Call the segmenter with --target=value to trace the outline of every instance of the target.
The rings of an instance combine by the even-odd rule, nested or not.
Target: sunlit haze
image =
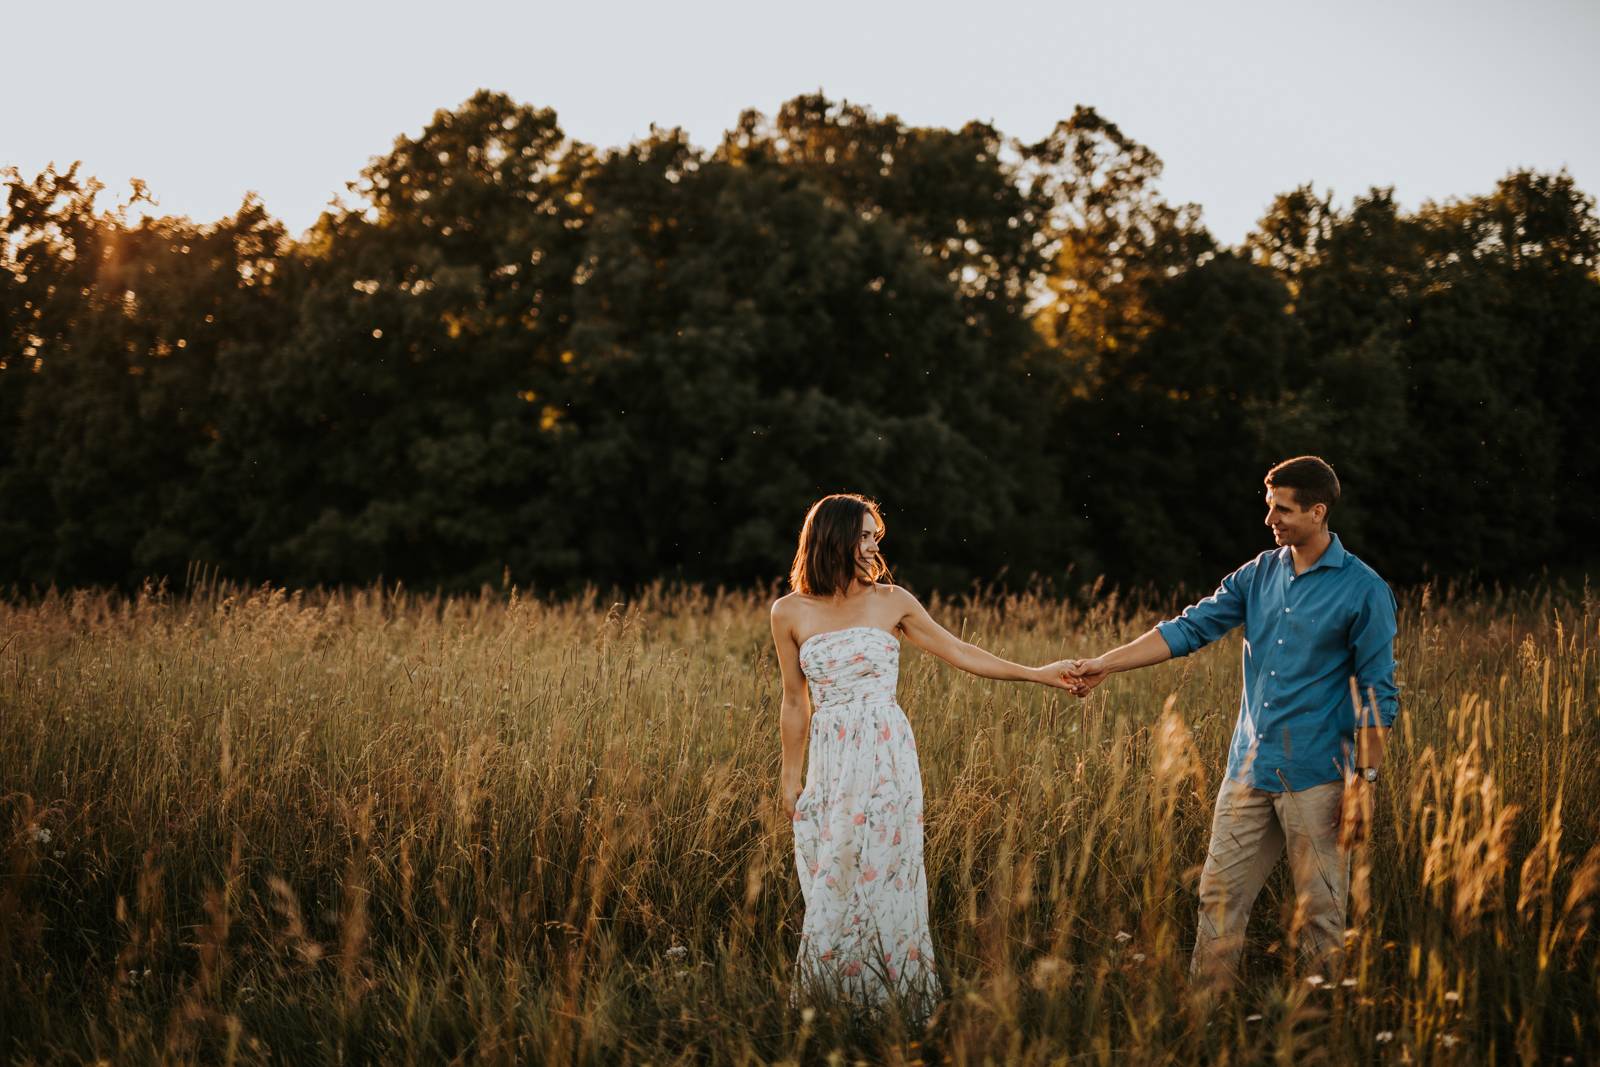
[[[398,134],[418,132],[436,109],[455,107],[482,86],[557,112],[567,135],[603,147],[620,146],[656,125],[685,127],[696,143],[712,147],[745,107],[771,113],[787,98],[818,89],[923,126],[987,120],[1012,137],[1039,139],[1079,104],[1092,105],[1164,159],[1166,198],[1203,205],[1206,223],[1223,242],[1239,242],[1274,194],[1310,180],[1342,202],[1374,185],[1393,185],[1402,205],[1485,192],[1511,168],[1568,169],[1586,192],[1600,190],[1600,143],[1591,121],[1600,90],[1600,3],[1540,0],[1515,6],[1477,2],[1218,3],[949,3],[615,3],[562,4],[281,2],[273,5],[161,2],[133,6],[96,1],[72,6],[7,4],[7,88],[0,102],[0,163],[32,173],[78,159],[110,188],[104,203],[125,196],[129,177],[146,179],[163,212],[210,220],[233,212],[250,189],[297,233]]]

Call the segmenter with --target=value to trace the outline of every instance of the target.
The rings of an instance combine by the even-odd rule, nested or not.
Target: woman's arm
[[[903,613],[898,624],[900,629],[913,644],[961,669],[982,677],[1011,681],[1029,681],[1065,689],[1070,687],[1059,670],[1053,671],[1047,666],[1029,667],[1004,659],[959,638],[937,623],[915,597],[905,590],[897,588],[895,593],[903,599]]]
[[[774,604],[771,613],[771,628],[782,680],[782,695],[780,709],[780,732],[782,751],[780,778],[780,795],[787,815],[793,817],[797,798],[802,789],[804,759],[810,716],[810,701],[808,688],[799,661],[799,648],[786,612],[780,600]]]

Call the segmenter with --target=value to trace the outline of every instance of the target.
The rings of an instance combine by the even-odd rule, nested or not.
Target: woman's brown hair
[[[880,541],[886,529],[877,503],[856,493],[828,495],[812,505],[805,518],[790,573],[791,589],[802,594],[817,596],[830,596],[846,592],[857,577],[857,547],[862,531],[863,517],[870,513],[877,522]],[[878,555],[873,561],[870,577],[874,582],[889,576],[889,567]]]

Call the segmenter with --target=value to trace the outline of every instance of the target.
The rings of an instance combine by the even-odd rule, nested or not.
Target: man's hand
[[[1340,806],[1339,843],[1342,850],[1350,851],[1366,842],[1373,818],[1376,788],[1358,775],[1347,776]]]
[[[1102,657],[1067,661],[1068,665],[1065,672],[1069,685],[1069,689],[1077,696],[1084,697],[1107,678],[1112,673]]]

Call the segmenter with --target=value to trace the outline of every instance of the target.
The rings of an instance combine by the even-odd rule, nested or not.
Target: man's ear
[[[1319,525],[1325,525],[1327,521],[1328,511],[1328,505],[1321,503],[1317,503],[1311,508],[1312,516]]]

